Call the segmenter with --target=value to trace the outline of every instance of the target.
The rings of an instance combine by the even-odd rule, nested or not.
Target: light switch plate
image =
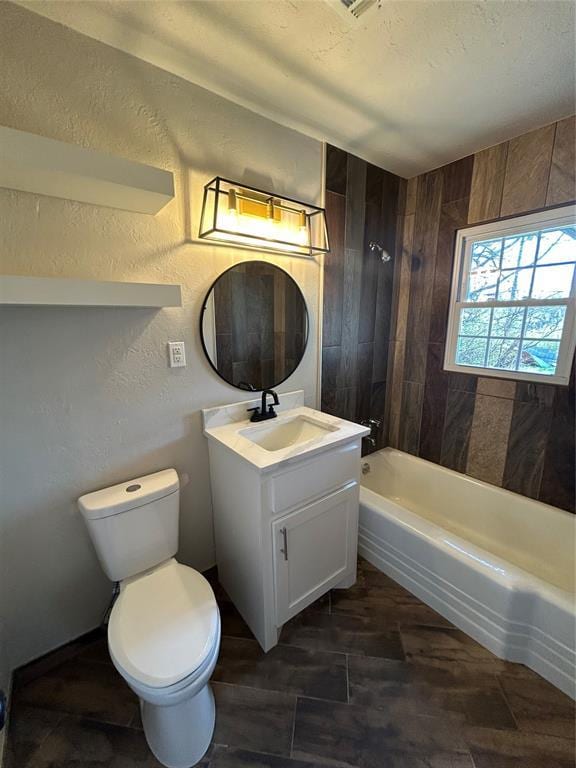
[[[168,342],[169,364],[171,368],[180,367],[186,367],[185,344],[182,340],[176,342]]]

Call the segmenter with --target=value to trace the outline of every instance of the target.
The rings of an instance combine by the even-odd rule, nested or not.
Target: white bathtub
[[[575,698],[575,604],[574,600],[576,516],[556,508],[501,489],[393,449],[387,448],[363,459],[370,469],[362,479],[359,540],[359,553],[499,657],[527,665],[569,695]]]

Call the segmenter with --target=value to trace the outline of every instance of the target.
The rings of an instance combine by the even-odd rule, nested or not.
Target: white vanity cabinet
[[[352,586],[356,578],[361,436],[367,433],[365,428],[309,409],[299,408],[279,415],[278,427],[292,418],[315,418],[320,423],[339,426],[324,440],[307,441],[285,450],[253,452],[243,441],[243,435],[250,434],[245,420],[230,430],[205,427],[209,447],[216,553],[219,580],[265,651],[277,644],[282,625],[332,588]]]
[[[274,569],[275,619],[279,627],[330,589],[345,581],[347,586],[351,584],[356,570],[356,549],[358,505],[358,488],[356,482],[350,482],[347,486],[288,514],[272,522],[272,540]]]

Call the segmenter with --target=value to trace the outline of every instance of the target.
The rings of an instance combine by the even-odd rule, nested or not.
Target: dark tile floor
[[[201,765],[208,768],[317,768],[321,765],[345,768],[574,768],[574,703],[525,667],[499,660],[368,563],[360,561],[357,585],[347,591],[333,591],[290,622],[284,629],[278,646],[265,655],[222,589],[216,585],[222,618],[222,649],[212,682],[217,702],[217,721],[213,745]],[[15,684],[8,741],[8,768],[158,768],[159,764],[149,752],[141,729],[136,699],[110,663],[104,637],[97,633],[19,671]]]

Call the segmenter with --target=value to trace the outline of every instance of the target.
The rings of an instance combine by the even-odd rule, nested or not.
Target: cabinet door
[[[274,550],[276,613],[277,627],[281,625],[341,581],[356,568],[356,556],[359,492],[358,485],[354,482],[339,491],[282,518],[272,524]]]

